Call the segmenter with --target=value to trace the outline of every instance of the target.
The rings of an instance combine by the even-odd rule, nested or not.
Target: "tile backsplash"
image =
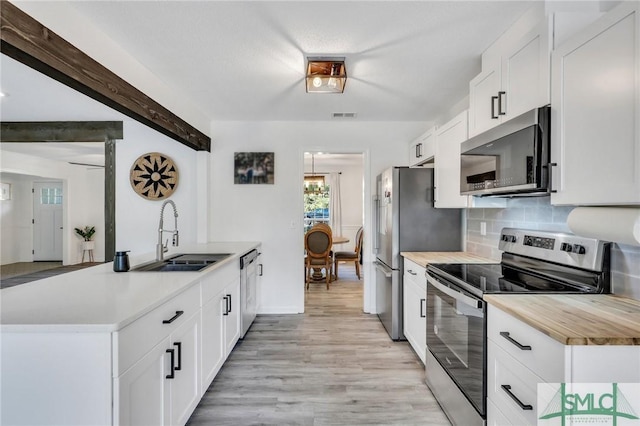
[[[574,206],[551,206],[549,197],[533,197],[531,198],[516,198],[507,200],[507,208],[501,209],[492,208],[467,210],[467,233],[466,250],[473,253],[496,260],[500,260],[501,252],[497,247],[502,228],[509,227],[566,232],[571,232],[567,225],[567,218]],[[613,244],[611,252],[611,273],[613,292],[640,300],[640,247],[620,244]],[[481,235],[481,228],[483,221],[486,225],[486,235]]]

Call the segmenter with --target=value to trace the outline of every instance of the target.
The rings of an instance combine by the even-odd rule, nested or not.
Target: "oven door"
[[[486,349],[485,302],[459,288],[455,284],[443,281],[440,277],[435,277],[427,273],[427,347],[432,354],[481,416],[485,417],[486,409],[485,395],[486,391]]]

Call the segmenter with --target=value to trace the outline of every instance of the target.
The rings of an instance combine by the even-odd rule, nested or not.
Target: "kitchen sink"
[[[132,269],[133,271],[150,272],[192,272],[202,270],[230,256],[230,253],[198,253],[194,254],[179,254],[160,261],[156,261],[140,265]]]

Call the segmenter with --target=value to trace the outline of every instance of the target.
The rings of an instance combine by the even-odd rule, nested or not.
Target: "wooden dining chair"
[[[328,290],[330,288],[332,260],[331,255],[332,237],[331,232],[324,228],[315,226],[305,234],[305,247],[306,253],[305,264],[306,288],[308,289],[309,285],[312,280],[313,269],[324,269],[326,277],[326,285]]]
[[[335,279],[338,279],[338,266],[339,262],[354,262],[358,279],[360,279],[360,271],[361,251],[363,240],[363,227],[360,227],[356,234],[356,242],[355,246],[354,251],[341,251],[335,252],[334,257],[334,269]]]

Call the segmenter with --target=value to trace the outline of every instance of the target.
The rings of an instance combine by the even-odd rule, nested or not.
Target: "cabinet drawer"
[[[422,286],[426,288],[426,268],[423,267],[412,261],[405,258],[403,264],[404,262],[404,277],[412,277],[417,284],[422,283]]]
[[[565,346],[521,321],[489,304],[487,315],[488,319],[487,334],[488,338],[521,363],[533,371],[547,382],[563,382],[565,369],[564,362]],[[521,349],[518,344],[531,348],[526,350]]]
[[[206,304],[210,300],[224,289],[224,287],[234,280],[239,278],[240,274],[239,263],[239,259],[234,259],[228,264],[216,269],[202,278],[201,283],[202,301],[202,305]]]
[[[514,416],[508,419],[491,399],[487,399],[487,426],[519,426],[527,424],[526,420],[521,416]]]
[[[139,360],[160,341],[200,310],[200,294],[198,285],[194,285],[172,299],[163,304],[114,334],[114,350],[117,355],[114,359],[113,376],[117,377]],[[163,321],[172,321],[164,324]]]
[[[512,423],[522,425],[537,425],[537,385],[544,381],[493,342],[488,342],[487,349],[488,372],[487,377],[487,398],[493,402]],[[518,399],[522,404],[531,406],[524,410],[514,398]],[[509,390],[502,387],[508,386]]]

